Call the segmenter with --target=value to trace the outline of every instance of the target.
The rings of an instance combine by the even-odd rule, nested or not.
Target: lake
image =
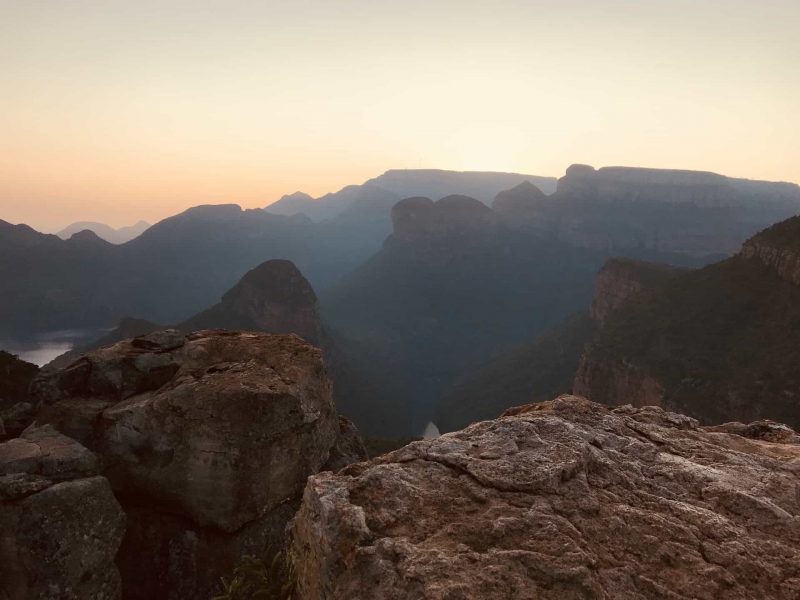
[[[24,339],[0,339],[0,349],[16,355],[21,359],[39,366],[43,366],[62,354],[74,348],[103,335],[108,330],[86,329],[76,329],[74,330],[64,330],[41,333]]]

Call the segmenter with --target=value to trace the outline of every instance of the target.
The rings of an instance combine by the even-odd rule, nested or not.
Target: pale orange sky
[[[420,167],[517,171],[558,176],[573,162],[712,170],[734,176],[800,182],[800,3],[796,0],[521,1],[415,0],[168,1],[0,0],[0,218],[50,231],[77,220],[98,220],[117,226],[143,219],[152,222],[196,204],[229,202],[262,207],[285,193],[301,190],[317,195],[375,176],[387,169]]]

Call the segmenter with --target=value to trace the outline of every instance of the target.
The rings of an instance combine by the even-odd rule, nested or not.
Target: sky
[[[796,0],[484,0],[404,0],[178,1],[0,0],[0,219],[51,232],[77,220],[98,220],[118,227],[142,219],[153,222],[197,204],[230,203],[261,208],[285,194],[301,190],[316,196],[371,178],[392,167],[511,171],[559,177],[571,163],[698,169],[751,178],[800,182],[800,2]]]

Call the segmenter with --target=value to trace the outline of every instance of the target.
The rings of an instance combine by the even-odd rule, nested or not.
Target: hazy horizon
[[[38,3],[9,0],[0,2],[0,131],[0,218],[53,232],[75,221],[101,221],[117,228],[142,219],[151,223],[195,205],[225,203],[260,208],[295,190],[318,196],[396,168],[509,171],[559,177],[570,163],[704,170],[744,178],[800,182],[800,121],[797,117],[800,3],[788,0],[707,2],[543,1],[493,3],[449,0],[438,2],[240,2]]]

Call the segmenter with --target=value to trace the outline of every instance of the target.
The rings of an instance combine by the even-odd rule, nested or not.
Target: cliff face
[[[616,167],[593,168],[587,165],[572,165],[558,183],[557,192],[528,205],[536,210],[517,210],[513,219],[507,219],[510,226],[530,230],[575,244],[598,249],[616,249],[619,255],[633,248],[644,248],[700,256],[733,254],[748,237],[770,224],[800,212],[800,187],[790,184],[735,179],[707,172]]]
[[[702,206],[718,206],[730,201],[726,177],[707,172],[618,167],[605,167],[597,170],[587,165],[572,165],[567,170],[565,176],[558,180],[558,193],[577,196],[590,196],[602,202],[620,201],[647,202],[693,203]]]
[[[598,326],[603,326],[610,315],[622,307],[626,301],[644,289],[649,289],[662,283],[685,270],[676,267],[621,258],[615,258],[607,261],[599,273],[596,282],[595,292],[590,309],[590,313]]]
[[[588,397],[608,404],[623,403],[635,406],[662,406],[664,389],[659,381],[627,359],[611,360],[600,360],[590,338],[582,354],[574,379],[572,390],[575,394]],[[687,270],[675,267],[626,259],[609,259],[599,273],[589,314],[598,328],[602,329],[613,315],[623,309],[628,302],[644,292],[653,292]]]
[[[610,409],[569,395],[549,402],[508,411],[506,415],[433,440],[420,441],[373,460],[309,478],[301,507],[291,526],[291,548],[301,597],[325,600],[400,600],[408,598],[514,599],[702,597],[794,599],[800,595],[800,507],[797,496],[797,465],[800,460],[800,436],[775,422],[704,429],[694,420],[656,407]]]
[[[601,327],[586,346],[573,385],[574,392],[608,405],[621,401],[638,405],[654,404],[685,413],[708,423],[752,419],[763,415],[798,427],[797,399],[800,395],[800,379],[793,365],[798,358],[796,346],[800,341],[796,323],[800,315],[800,264],[798,254],[800,219],[794,218],[770,228],[750,239],[737,256],[696,271],[669,271],[658,274],[662,281],[646,290],[629,277],[620,276],[619,265],[608,265],[599,278],[592,312]]]
[[[794,217],[773,226],[753,237],[744,244],[740,254],[744,258],[757,260],[772,270],[783,279],[796,285],[800,286],[800,217]]]

